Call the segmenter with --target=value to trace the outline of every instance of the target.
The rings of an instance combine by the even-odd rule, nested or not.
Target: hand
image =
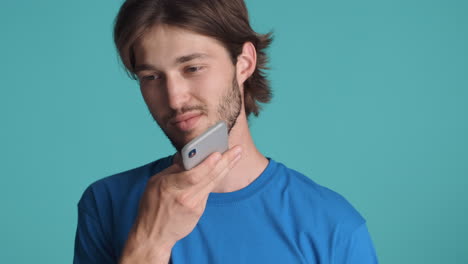
[[[230,149],[223,154],[214,153],[197,166],[189,171],[184,171],[181,165],[175,164],[150,178],[140,201],[138,214],[122,254],[122,264],[125,258],[136,260],[151,261],[165,259],[160,263],[167,263],[169,259],[171,250],[175,243],[192,232],[204,212],[209,194],[221,181],[235,165],[240,158],[241,148],[237,146]]]

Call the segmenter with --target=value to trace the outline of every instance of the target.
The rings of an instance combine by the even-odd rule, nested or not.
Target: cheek
[[[140,90],[143,98],[145,102],[148,106],[152,106],[156,97],[154,93],[154,92],[149,89],[141,88]]]
[[[198,91],[194,93],[194,97],[196,98],[197,103],[199,103],[204,104],[208,111],[209,112],[213,113],[217,111],[217,110],[222,93],[223,88],[220,84],[220,83],[213,80],[209,81],[204,83]]]
[[[200,95],[206,102],[212,106],[216,106],[222,96],[226,93],[227,89],[231,89],[231,80],[224,77],[227,75],[219,72],[215,73],[209,75],[198,83],[196,87],[197,87],[193,95]]]
[[[147,106],[151,112],[153,116],[159,117],[164,115],[163,111],[164,111],[162,102],[159,101],[162,100],[157,98],[162,98],[162,95],[157,92],[156,90],[152,89],[141,89],[141,93],[144,100]]]

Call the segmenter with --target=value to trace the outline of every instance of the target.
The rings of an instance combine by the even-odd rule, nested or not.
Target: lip
[[[170,123],[177,128],[182,131],[188,131],[192,129],[196,126],[197,122],[201,116],[203,114],[199,113],[187,113],[182,115],[181,115],[174,117],[176,118],[171,119]]]
[[[199,113],[195,113],[195,112],[193,113],[188,113],[176,116],[176,117],[171,119],[170,122],[173,125],[175,125],[180,122],[187,121],[187,120],[197,116],[202,115]]]

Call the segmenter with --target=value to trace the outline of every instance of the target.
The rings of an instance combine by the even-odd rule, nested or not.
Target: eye
[[[140,82],[149,81],[151,81],[155,80],[160,79],[160,76],[156,74],[150,74],[146,75],[143,75],[139,77]]]
[[[189,66],[191,67],[187,67],[185,70],[186,72],[191,73],[195,73],[200,71],[205,68],[203,67],[205,66]]]

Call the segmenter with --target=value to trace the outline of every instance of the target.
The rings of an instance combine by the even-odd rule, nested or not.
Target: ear
[[[237,57],[236,72],[237,79],[239,86],[243,87],[243,84],[253,73],[255,71],[257,60],[256,50],[254,46],[251,42],[247,42],[243,44],[242,53]]]

